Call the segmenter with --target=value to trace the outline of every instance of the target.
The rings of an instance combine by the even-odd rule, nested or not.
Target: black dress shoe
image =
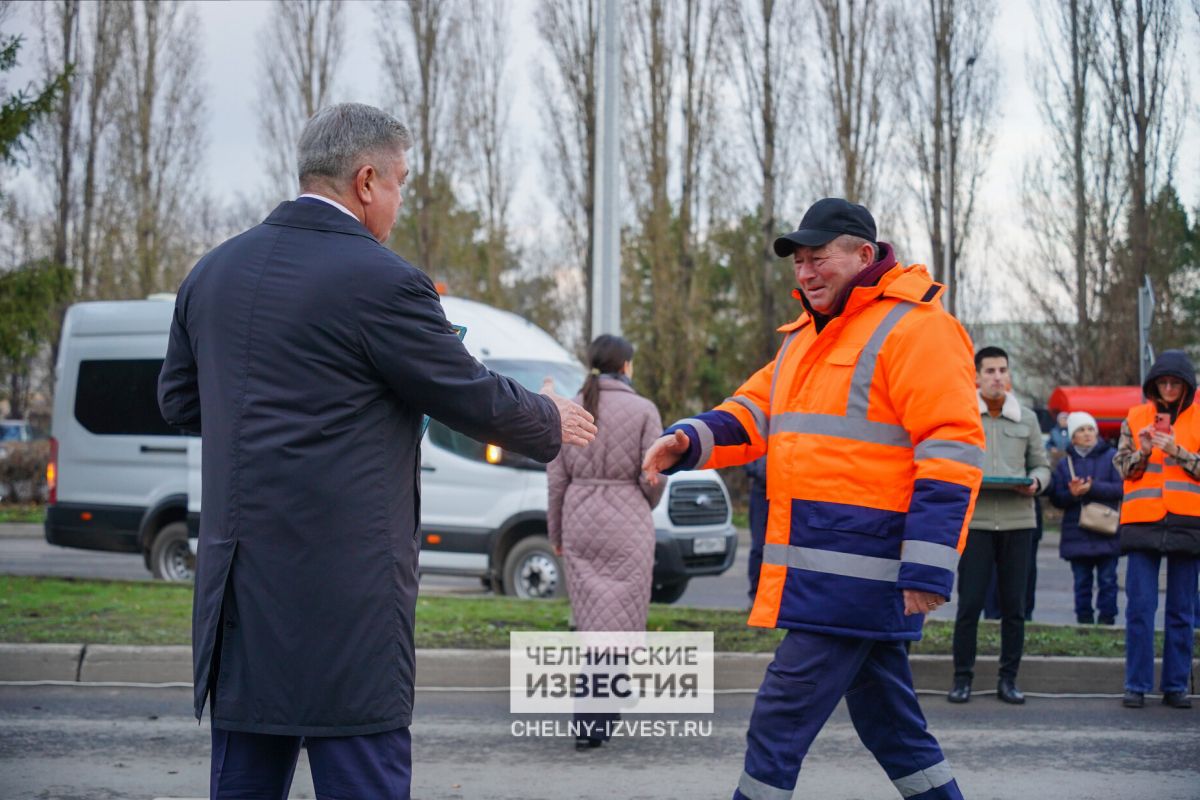
[[[1122,705],[1127,708],[1144,708],[1144,693],[1130,690],[1126,690],[1123,697]]]
[[[1186,692],[1181,691],[1177,692],[1164,692],[1161,703],[1173,708],[1184,709],[1191,709],[1192,703]]]
[[[997,697],[1002,701],[1011,704],[1025,704],[1025,695],[1016,687],[1015,682],[1011,679],[1000,679],[997,686]]]
[[[965,703],[969,701],[971,693],[971,680],[966,678],[955,678],[953,687],[947,695],[947,700],[952,703]]]
[[[578,752],[601,747],[603,743],[603,740],[584,737],[577,737],[575,740],[575,748]]]

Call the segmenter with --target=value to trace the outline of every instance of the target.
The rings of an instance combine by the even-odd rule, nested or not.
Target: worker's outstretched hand
[[[643,462],[642,468],[648,483],[652,486],[656,486],[661,472],[675,465],[689,448],[689,440],[686,434],[681,430],[677,430],[672,434],[666,435],[656,440],[651,446],[647,452]]]

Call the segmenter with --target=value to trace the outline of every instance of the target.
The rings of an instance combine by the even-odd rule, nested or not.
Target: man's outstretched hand
[[[593,417],[586,409],[570,400],[562,397],[553,391],[553,379],[546,377],[539,392],[554,401],[559,413],[562,433],[562,443],[580,446],[585,446],[594,439],[597,431]]]
[[[647,452],[643,462],[642,468],[648,483],[652,486],[656,486],[661,472],[675,465],[689,448],[689,440],[686,434],[681,430],[677,430],[673,433],[659,438],[651,446]]]

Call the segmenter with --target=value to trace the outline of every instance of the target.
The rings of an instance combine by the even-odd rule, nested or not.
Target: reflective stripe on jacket
[[[818,332],[809,313],[779,330],[787,334],[778,355],[717,408],[671,426],[688,434],[692,445],[676,469],[727,467],[767,455],[768,524],[757,599],[749,623],[756,626],[794,628],[879,639],[919,639],[923,616],[904,617],[902,589],[922,590],[949,597],[982,475],[984,436],[976,400],[971,342],[960,324],[940,307],[941,288],[920,265],[892,268],[876,286],[854,288],[843,312]]]
[[[1121,524],[1155,522],[1163,519],[1169,513],[1200,518],[1200,484],[1159,448],[1154,448],[1147,460],[1145,471],[1138,480],[1126,480],[1120,518]],[[1193,404],[1180,413],[1174,425],[1174,435],[1179,446],[1190,452],[1200,451],[1200,424]],[[1154,423],[1157,409],[1153,401],[1131,408],[1128,417],[1129,427],[1135,439],[1141,430]]]

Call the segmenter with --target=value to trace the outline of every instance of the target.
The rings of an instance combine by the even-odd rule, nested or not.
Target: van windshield
[[[484,362],[487,367],[495,372],[513,378],[526,388],[535,392],[540,390],[544,379],[548,376],[554,378],[554,389],[559,395],[570,398],[579,392],[584,380],[584,372],[581,366],[565,362],[529,360],[490,360]]]

